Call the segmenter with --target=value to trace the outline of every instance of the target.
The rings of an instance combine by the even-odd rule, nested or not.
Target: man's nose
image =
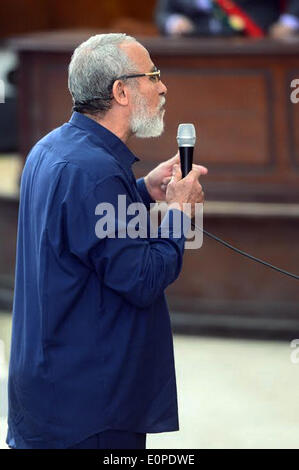
[[[167,93],[167,88],[164,83],[160,80],[159,83],[160,87],[159,90],[159,94],[166,95]]]

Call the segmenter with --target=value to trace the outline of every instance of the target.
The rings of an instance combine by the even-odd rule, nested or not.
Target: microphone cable
[[[265,265],[265,266],[274,270],[280,273],[298,280],[299,276],[277,267],[265,261],[251,255],[233,246],[227,242],[218,237],[202,228],[198,227],[194,222],[191,222],[192,227],[201,231],[208,237],[214,240],[241,255],[261,264]]]

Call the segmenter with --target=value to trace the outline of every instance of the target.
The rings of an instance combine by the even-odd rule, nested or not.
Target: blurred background
[[[6,389],[10,342],[20,176],[28,151],[44,135],[70,118],[73,105],[67,89],[67,68],[72,53],[76,46],[91,35],[103,32],[125,32],[137,37],[148,49],[168,88],[165,132],[160,139],[132,140],[130,147],[141,160],[135,166],[136,177],[144,175],[158,163],[175,154],[177,125],[182,122],[193,122],[198,133],[194,159],[210,168],[203,184],[205,192],[204,228],[240,248],[290,272],[299,273],[299,95],[291,84],[299,77],[299,1],[235,1],[232,8],[230,2],[202,0],[149,0],[145,3],[138,0],[75,0],[71,2],[59,2],[55,0],[3,0],[0,4],[0,352],[0,447],[5,448],[7,405]],[[182,276],[166,291],[173,325],[181,431],[148,436],[148,448],[298,448],[299,404],[297,398],[299,382],[299,366],[292,353],[291,341],[299,336],[299,295],[298,282],[246,259],[211,240],[204,238],[202,249],[186,251]]]

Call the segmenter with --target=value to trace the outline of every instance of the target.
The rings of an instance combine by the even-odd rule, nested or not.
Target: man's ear
[[[124,83],[120,80],[116,80],[113,85],[112,92],[113,96],[115,100],[119,105],[124,106],[128,105],[128,95],[127,88]]]

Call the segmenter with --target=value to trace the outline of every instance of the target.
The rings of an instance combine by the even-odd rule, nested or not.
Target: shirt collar
[[[134,162],[139,161],[139,160],[119,138],[114,134],[106,128],[95,121],[89,118],[83,114],[75,111],[72,115],[69,121],[72,125],[84,130],[93,135],[98,141],[98,142],[108,150],[112,152],[115,157],[119,160],[122,165],[129,169],[130,169]]]

